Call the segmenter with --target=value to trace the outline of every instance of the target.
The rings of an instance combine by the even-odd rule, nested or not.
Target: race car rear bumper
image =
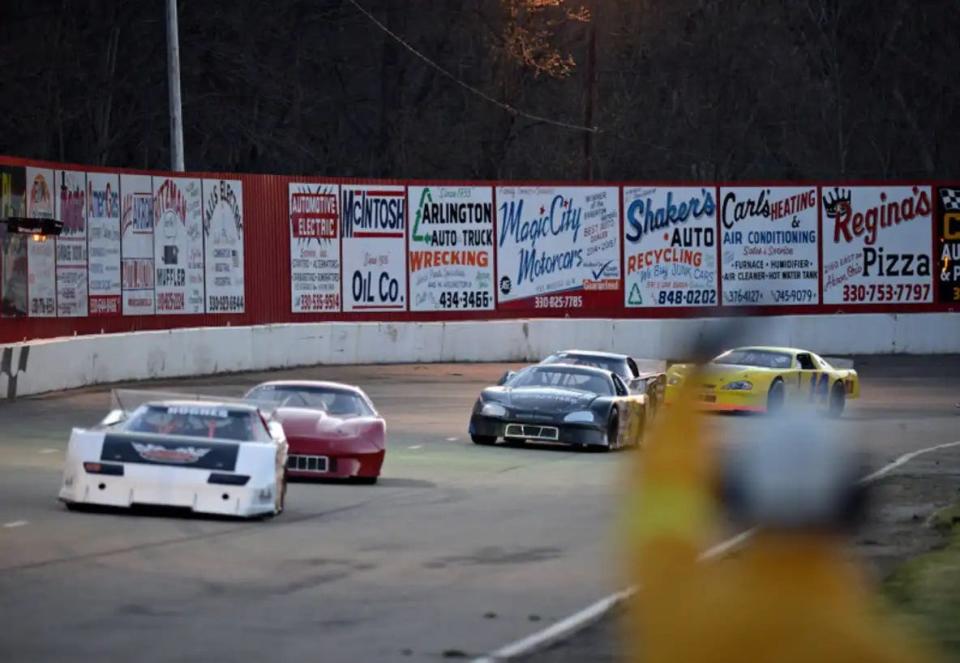
[[[704,411],[715,412],[748,412],[763,413],[767,411],[767,394],[744,390],[744,391],[715,389],[713,390],[703,390],[697,393],[695,403],[696,408]],[[674,403],[679,395],[679,389],[668,393],[666,402],[668,406]]]
[[[759,399],[751,395],[744,395],[745,397],[739,395],[721,394],[717,394],[711,398],[710,395],[703,395],[699,397],[696,404],[698,408],[706,411],[719,412],[749,412],[762,413],[767,411],[765,398]]]
[[[470,435],[477,436],[512,439],[522,439],[539,443],[573,445],[609,446],[605,430],[595,425],[573,424],[547,421],[535,423],[488,417],[475,413],[471,418],[469,428]]]
[[[358,478],[373,479],[379,476],[385,457],[385,441],[377,436],[368,435],[359,437],[325,438],[312,438],[290,437],[287,464],[288,477],[307,479],[337,479]]]
[[[386,452],[382,449],[367,453],[340,453],[334,454],[307,450],[303,451],[292,448],[288,456],[287,473],[290,478],[316,479],[377,478],[380,474]]]
[[[252,517],[275,513],[276,507],[275,480],[263,485],[255,485],[255,477],[250,477],[245,485],[211,482],[211,475],[218,475],[222,479],[233,476],[242,481],[242,475],[197,469],[185,469],[129,463],[114,464],[123,468],[120,475],[88,472],[79,461],[66,466],[59,499],[67,504],[84,504],[128,508],[139,505],[165,506],[189,509],[194,512],[244,517]]]

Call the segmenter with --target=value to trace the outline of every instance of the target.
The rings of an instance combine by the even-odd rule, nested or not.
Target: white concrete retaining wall
[[[573,347],[624,352],[640,357],[659,359],[679,357],[700,335],[730,323],[730,319],[553,319],[418,323],[320,323],[185,329],[64,338],[0,346],[0,399],[103,383],[324,364],[434,362],[522,361],[539,359],[556,350]],[[824,355],[905,353],[910,354],[937,354],[960,353],[960,315],[952,313],[874,314],[820,316],[788,316],[752,319],[736,344],[784,345],[807,348]]]

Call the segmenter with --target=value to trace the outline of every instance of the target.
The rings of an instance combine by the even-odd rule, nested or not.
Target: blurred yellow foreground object
[[[695,391],[687,387],[656,423],[642,454],[638,454],[637,480],[627,516],[631,573],[639,590],[626,617],[629,660],[647,663],[686,663],[775,661],[781,663],[874,662],[922,662],[938,660],[925,642],[915,640],[882,614],[859,570],[849,561],[840,532],[826,528],[797,527],[760,530],[733,559],[698,561],[710,541],[716,539],[722,505],[717,498],[720,475],[717,446],[707,439],[705,420],[694,408]]]

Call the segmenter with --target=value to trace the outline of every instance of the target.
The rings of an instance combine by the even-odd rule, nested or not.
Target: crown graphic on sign
[[[832,219],[850,211],[851,207],[851,191],[835,187],[833,191],[823,196],[823,201],[825,213],[827,217]]]

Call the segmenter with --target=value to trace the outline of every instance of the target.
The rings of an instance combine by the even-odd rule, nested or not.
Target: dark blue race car
[[[631,394],[623,380],[615,373],[595,367],[563,364],[538,364],[507,375],[501,385],[484,388],[473,409],[469,429],[473,443],[491,446],[500,438],[510,441],[530,441],[599,448],[609,450],[637,442],[647,410],[647,395]]]

